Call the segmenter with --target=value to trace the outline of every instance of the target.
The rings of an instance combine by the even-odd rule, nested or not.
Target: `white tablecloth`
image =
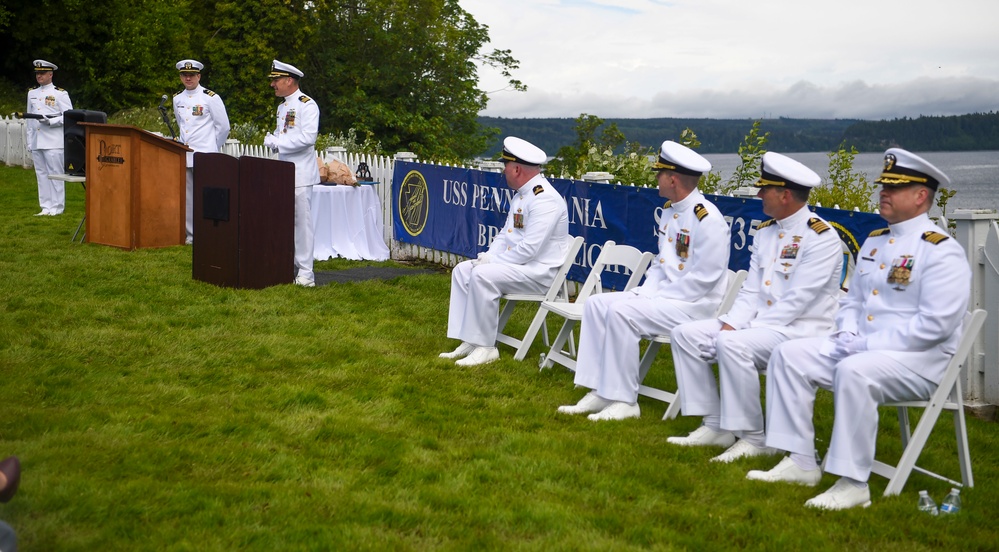
[[[371,185],[362,185],[357,187],[317,185],[312,187],[312,201],[311,212],[315,230],[314,259],[321,261],[337,256],[355,260],[389,260],[389,250],[384,241],[382,214],[379,198]]]

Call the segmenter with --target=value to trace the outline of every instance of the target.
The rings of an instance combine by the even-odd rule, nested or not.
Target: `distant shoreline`
[[[903,147],[912,151],[954,152],[999,150],[999,111],[953,116],[936,116],[875,121],[858,119],[751,119],[659,118],[640,119],[608,118],[598,130],[596,136],[613,124],[624,136],[626,141],[641,144],[644,148],[655,150],[664,139],[677,139],[684,129],[692,128],[701,144],[700,153],[735,153],[756,120],[761,120],[761,133],[770,133],[766,149],[788,153],[838,150],[841,144],[854,147],[860,152],[878,152],[893,146]],[[518,118],[478,117],[482,127],[499,129],[499,136],[482,155],[489,158],[498,153],[502,136],[515,135],[531,141],[554,157],[561,147],[572,145],[577,139],[575,118]]]

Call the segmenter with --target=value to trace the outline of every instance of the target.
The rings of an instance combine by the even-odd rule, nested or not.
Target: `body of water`
[[[949,201],[947,207],[948,212],[958,208],[999,210],[999,151],[975,151],[971,152],[938,152],[916,153],[937,167],[951,178],[951,183],[948,188],[957,192]],[[879,176],[883,167],[883,153],[858,153],[854,159],[854,169],[865,173],[871,183]],[[806,165],[817,173],[825,180],[828,176],[829,152],[787,153],[786,155]],[[723,181],[728,179],[740,162],[738,154],[705,154],[706,158],[711,161],[714,171],[720,172]],[[930,214],[939,214],[939,210],[935,206]]]

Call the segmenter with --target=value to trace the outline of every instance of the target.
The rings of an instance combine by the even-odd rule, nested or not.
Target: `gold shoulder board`
[[[757,228],[759,230],[767,227],[770,226],[775,223],[775,219],[770,219],[768,220],[763,222],[758,225]]]
[[[922,239],[935,245],[936,245],[950,238],[947,235],[940,233],[932,231],[923,232]]]
[[[299,97],[299,98],[302,103],[306,103],[310,101],[312,99],[307,96],[303,96],[305,95]]]
[[[533,188],[533,192],[536,196],[537,195],[541,194],[544,190],[543,186],[541,185],[537,185]]]
[[[824,221],[818,218],[813,218],[809,219],[808,223],[810,228],[818,234],[822,234],[830,229],[829,225]]]
[[[703,219],[708,216],[709,212],[703,204],[697,204],[694,208],[694,212],[699,221]]]
[[[666,209],[671,208],[672,204],[672,201],[668,201],[664,204],[663,209]]]
[[[204,92],[206,95],[211,96],[215,96],[216,94],[215,92],[208,89],[205,89]]]
[[[872,231],[869,235],[869,237],[875,237],[879,236],[884,235],[890,232],[890,228],[881,228],[883,229],[879,229]]]

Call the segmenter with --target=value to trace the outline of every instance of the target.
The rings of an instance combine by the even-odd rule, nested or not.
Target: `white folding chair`
[[[500,298],[505,301],[499,317],[497,341],[510,346],[516,349],[514,360],[523,360],[541,329],[545,346],[550,345],[545,319],[547,314],[546,310],[539,308],[524,337],[521,339],[502,333],[518,302],[531,302],[540,303],[544,301],[561,302],[568,302],[569,296],[567,274],[584,242],[584,237],[573,237],[570,243],[564,260],[547,292],[543,294],[505,294]],[[570,349],[574,354],[575,348],[574,341],[570,340]]]
[[[539,310],[553,313],[564,318],[565,320],[548,353],[541,360],[540,365],[541,369],[550,367],[556,362],[572,370],[576,369],[575,353],[563,349],[564,344],[572,335],[573,328],[581,321],[585,302],[590,295],[602,292],[601,276],[604,271],[615,270],[619,267],[632,273],[622,291],[629,290],[638,285],[645,273],[653,257],[652,253],[644,253],[634,247],[616,244],[612,241],[606,241],[587,278],[573,303],[546,301],[542,302]]]
[[[967,358],[987,315],[986,310],[978,309],[966,315],[962,326],[963,332],[958,348],[947,366],[945,374],[938,387],[929,400],[888,403],[883,406],[897,407],[903,452],[896,466],[875,460],[872,472],[890,479],[883,495],[888,496],[900,494],[912,470],[958,486],[962,484],[941,475],[917,466],[916,463],[943,409],[953,413],[958,455],[963,486],[973,487],[972,470],[963,405],[963,399],[960,379],[962,366]],[[925,408],[914,431],[910,433],[910,423],[908,413],[910,407]]]
[[[662,420],[673,419],[680,413],[679,389],[674,393],[641,384],[644,380],[661,346],[670,343],[670,335],[646,335],[642,338],[651,341],[641,359],[639,369],[639,394],[651,398],[664,402],[669,405]],[[733,304],[748,274],[746,270],[735,272],[729,270],[727,288],[722,300],[716,312],[715,317],[727,313]]]

